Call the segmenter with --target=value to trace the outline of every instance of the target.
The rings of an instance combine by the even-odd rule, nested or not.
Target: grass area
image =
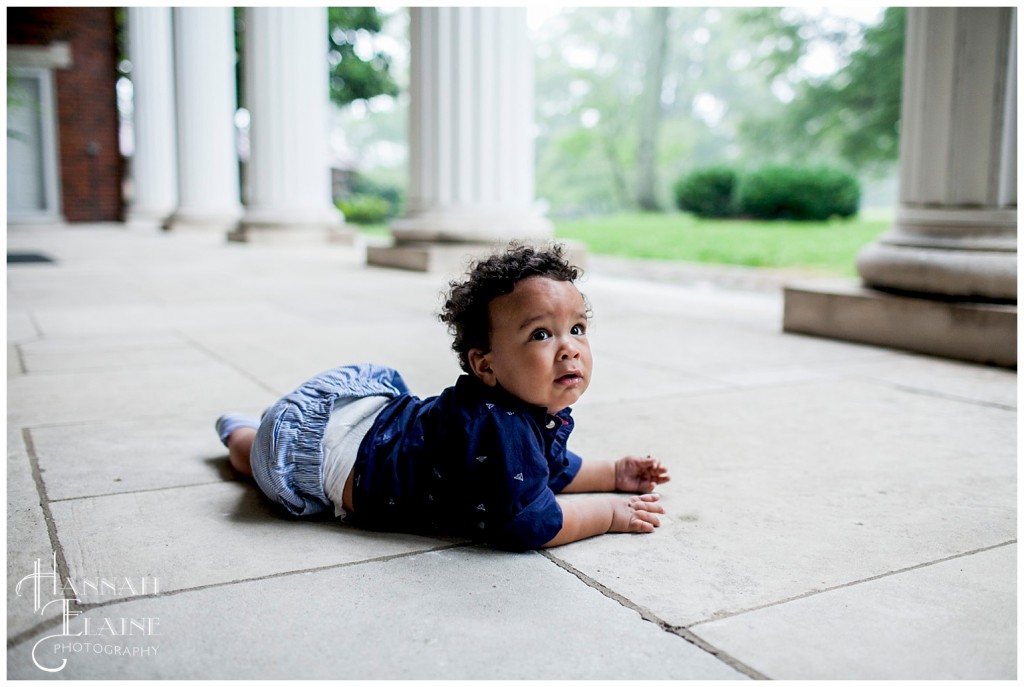
[[[622,214],[571,220],[555,220],[556,238],[581,240],[593,253],[617,256],[765,267],[805,268],[838,275],[856,275],[855,257],[860,248],[872,241],[892,225],[891,212],[867,212],[856,218],[819,223],[700,219],[688,214],[674,212],[662,214]]]
[[[581,240],[592,253],[615,256],[764,267],[799,268],[852,277],[856,274],[855,257],[860,248],[874,240],[892,225],[892,210],[863,211],[857,218],[818,223],[733,220],[704,220],[685,213],[643,213],[621,214],[569,220],[555,220],[556,238]],[[373,225],[353,225],[358,231],[371,235],[388,235],[387,224]]]
[[[390,234],[389,225],[385,223],[377,224],[372,224],[366,225],[362,224],[350,223],[348,226],[361,233],[372,236],[387,236]]]

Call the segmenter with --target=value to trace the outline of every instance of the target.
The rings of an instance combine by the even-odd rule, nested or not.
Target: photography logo
[[[159,636],[159,619],[154,617],[79,617],[84,612],[74,609],[81,604],[80,593],[87,590],[94,596],[107,596],[120,598],[157,594],[159,590],[158,580],[152,577],[88,578],[80,579],[60,578],[54,553],[47,569],[39,558],[35,560],[33,572],[20,580],[15,589],[16,597],[31,597],[34,613],[44,617],[61,617],[61,632],[43,637],[33,645],[31,656],[34,664],[40,670],[52,673],[62,671],[67,664],[69,655],[82,654],[95,654],[118,660],[155,656],[158,648],[152,639]]]

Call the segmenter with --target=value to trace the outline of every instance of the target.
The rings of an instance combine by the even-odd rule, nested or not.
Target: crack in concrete
[[[1013,412],[1017,412],[1017,406],[991,401],[987,401],[975,398],[903,384],[889,382],[865,375],[856,378],[864,381],[889,387],[901,391],[918,395],[963,403]]]
[[[17,370],[20,375],[26,375],[28,372],[24,356],[24,352],[21,343],[15,344],[14,345],[16,356],[15,362],[17,366]]]
[[[55,522],[49,506],[50,502],[47,495],[31,433],[28,428],[22,428],[22,433],[33,479],[46,526],[52,552],[56,558],[58,574],[65,580],[70,578],[69,567],[58,536]],[[53,626],[54,622],[47,620],[28,630],[8,639],[8,649],[17,644],[26,634],[34,633]],[[79,605],[76,598],[67,596],[67,590],[62,588],[62,593],[65,599],[69,600],[71,610],[79,610]]]
[[[75,610],[83,613],[89,611],[131,603],[139,600],[164,598],[198,591],[292,576],[296,575],[357,566],[372,563],[385,562],[435,552],[474,546],[474,542],[457,542],[432,548],[382,556],[366,559],[303,569],[286,571],[255,577],[237,579],[178,589],[113,599],[91,603],[82,603],[72,599]],[[44,621],[8,639],[7,648],[11,649],[31,639],[38,633],[61,624],[61,617],[55,617]],[[70,579],[65,566],[60,573],[65,580]]]
[[[167,597],[199,590],[326,570],[387,561],[438,551],[470,546],[473,542],[459,542],[427,549],[383,556],[344,563],[271,574],[263,576],[233,580],[151,594],[120,598],[96,603],[82,603],[75,597],[67,595],[67,588],[62,588],[63,595],[69,602],[69,610],[82,613],[99,608],[126,603],[140,599]],[[55,522],[49,506],[52,502],[47,495],[30,429],[22,427],[22,433],[33,479],[43,514],[52,551],[56,556],[58,574],[62,580],[71,579],[70,568],[58,536]],[[54,616],[7,638],[7,650],[11,649],[33,638],[39,633],[60,625],[63,621],[61,616]],[[140,491],[158,491],[181,487],[177,486]],[[59,500],[66,501],[91,497],[75,497]],[[135,493],[131,492],[121,492],[104,496]]]
[[[711,618],[686,625],[687,629],[706,624],[803,599],[829,592],[851,587],[923,568],[1007,546],[1016,544],[1017,540],[1013,539],[1001,543],[965,552],[883,573],[866,578],[822,589],[816,589],[784,599],[765,604],[715,616]]]
[[[282,395],[280,391],[271,387],[251,373],[244,369],[239,365],[228,359],[191,337],[185,332],[176,329],[171,331],[182,338],[185,342],[199,350],[217,362],[226,366],[235,371],[261,388],[266,390],[278,398]]]
[[[815,590],[777,601],[714,617],[682,626],[675,626],[661,619],[649,609],[641,606],[613,590],[547,551],[540,552],[548,559],[603,595],[625,607],[638,613],[643,620],[657,624],[662,630],[676,635],[725,663],[734,669],[754,679],[771,679],[704,640],[691,630],[697,626],[776,606],[840,589],[851,587],[945,562],[1016,544],[1017,540],[1013,539],[1001,543],[957,554],[823,589]]]
[[[680,638],[712,656],[742,674],[753,679],[766,680],[770,678],[692,633],[687,627],[675,626],[661,619],[649,609],[638,605],[626,597],[616,592],[548,551],[540,551],[542,555],[557,566],[573,575],[585,584],[604,596],[637,613],[643,620],[654,624],[664,631]]]
[[[227,480],[211,480],[213,481],[175,485],[169,485],[160,487],[144,488],[96,494],[90,494],[52,499],[49,503],[62,503],[99,498],[113,497],[126,495],[147,493],[213,485],[222,484]]]

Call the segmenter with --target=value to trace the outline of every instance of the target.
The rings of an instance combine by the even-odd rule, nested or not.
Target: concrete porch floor
[[[1017,673],[1016,376],[1015,372],[781,332],[780,291],[652,282],[592,270],[580,284],[593,306],[594,381],[574,411],[578,426],[569,445],[586,459],[648,452],[667,461],[674,479],[661,490],[668,515],[653,536],[607,535],[542,553],[508,554],[450,540],[363,532],[338,523],[290,521],[271,508],[252,484],[235,478],[212,428],[216,416],[231,409],[255,414],[310,376],[333,365],[372,359],[398,368],[418,395],[433,395],[454,381],[459,370],[436,312],[447,277],[366,267],[362,247],[230,245],[221,236],[137,233],[115,225],[8,228],[8,252],[41,252],[57,262],[8,265],[7,672],[8,678],[250,678],[620,679],[1015,678]],[[40,563],[46,573],[55,551],[60,585],[74,585],[80,601],[65,633],[59,603],[36,610],[32,587],[42,588],[41,605],[54,598],[43,577],[15,586]]]

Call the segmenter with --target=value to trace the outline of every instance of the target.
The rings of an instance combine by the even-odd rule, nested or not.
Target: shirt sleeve
[[[481,519],[478,524],[480,538],[492,545],[509,550],[527,550],[539,548],[555,537],[562,527],[562,511],[549,484],[549,466],[543,451],[543,439],[536,428],[525,418],[501,411],[484,420],[478,437],[480,441],[471,453],[477,476],[474,480],[479,496],[471,500],[480,502],[474,507]]]
[[[549,485],[554,493],[560,493],[577,475],[582,465],[582,458],[577,454],[567,449],[564,460],[560,466],[551,466],[550,471]]]

